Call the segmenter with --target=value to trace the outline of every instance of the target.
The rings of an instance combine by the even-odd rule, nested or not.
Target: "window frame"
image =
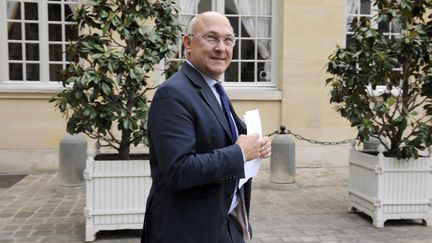
[[[9,60],[9,43],[27,43],[23,35],[21,40],[9,40],[7,27],[8,19],[7,12],[8,0],[2,0],[0,3],[0,33],[7,33],[5,34],[0,34],[0,48],[6,51],[4,55],[0,56],[0,91],[9,92],[30,92],[36,90],[46,92],[58,91],[58,90],[62,89],[61,81],[57,80],[50,81],[50,64],[60,64],[65,65],[69,62],[66,59],[64,51],[68,42],[65,39],[66,30],[65,26],[69,25],[71,21],[64,20],[56,21],[49,20],[48,12],[49,14],[48,5],[51,4],[65,5],[68,4],[79,4],[82,0],[64,0],[60,1],[46,0],[23,0],[13,1],[20,3],[21,9],[24,3],[37,3],[38,18],[36,21],[38,25],[38,29],[39,59],[37,62],[39,65],[39,80],[9,80],[9,64],[11,60]],[[49,52],[50,44],[62,44],[62,61],[54,61],[50,60]],[[60,24],[62,29],[61,28],[62,41],[49,41],[49,30],[50,24]],[[29,22],[27,21],[24,16],[16,22],[25,23]],[[15,62],[24,64],[28,61],[24,58]],[[61,12],[61,16],[64,16],[64,6]],[[23,73],[26,71],[23,67]]]
[[[222,82],[224,82],[224,86],[232,90],[237,90],[248,88],[254,89],[258,88],[261,90],[265,89],[270,90],[275,90],[278,85],[278,75],[277,68],[279,64],[279,53],[280,52],[276,51],[280,40],[275,36],[279,36],[279,32],[280,0],[272,0],[271,2],[272,6],[271,7],[272,11],[271,16],[271,35],[270,39],[271,49],[271,57],[270,62],[272,67],[271,70],[271,77],[270,81],[237,81],[225,82],[225,75],[222,76]],[[225,14],[225,0],[212,0],[211,6],[212,10],[223,14],[229,17],[233,16],[234,17],[241,15],[239,14]],[[238,58],[232,60],[231,64],[234,62],[240,63],[243,62],[251,62],[256,63],[261,61],[264,62],[263,60],[259,60],[255,55],[254,59],[247,59],[248,61],[243,60]],[[166,61],[183,61],[177,56]],[[180,11],[181,15],[194,16],[197,14],[184,13]],[[256,14],[254,15],[246,15],[246,17],[257,17],[261,16]],[[256,40],[260,40],[261,38],[250,37],[249,39]],[[181,50],[181,39],[178,45],[179,50]],[[257,54],[257,45],[255,44],[255,48],[254,53]],[[239,40],[237,40],[236,46],[241,45]],[[161,83],[165,78],[162,74],[161,79]],[[238,37],[238,33],[235,33],[236,37]],[[255,73],[258,70],[254,68]],[[180,56],[183,58],[183,55]],[[254,65],[257,67],[257,64]],[[256,74],[254,73],[254,77]]]

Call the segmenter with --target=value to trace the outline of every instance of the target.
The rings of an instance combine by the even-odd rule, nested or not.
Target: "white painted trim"
[[[429,227],[432,221],[432,203],[431,205],[432,191],[430,188],[432,181],[432,174],[430,173],[432,166],[432,161],[430,157],[423,157],[407,161],[389,157],[386,157],[381,153],[376,156],[361,152],[352,148],[350,152],[349,164],[349,210],[355,209],[369,215],[373,220],[373,225],[379,228],[384,227],[385,220],[392,219],[423,219]],[[376,173],[376,168],[379,168],[380,173]]]
[[[389,92],[394,96],[396,97],[400,95],[402,91],[399,87],[393,87],[392,90],[388,90],[386,86],[384,85],[377,85],[376,89],[374,90],[373,90],[371,85],[367,85],[366,88],[368,92],[369,95],[373,97],[377,97],[383,94],[383,93],[387,93]]]
[[[9,75],[9,70],[7,60],[9,55],[8,52],[7,35],[8,37],[7,30],[7,1],[0,1],[0,50],[5,50],[4,56],[0,58],[0,83],[3,81],[8,79]]]
[[[271,52],[272,58],[271,62],[272,68],[272,72],[271,76],[272,78],[271,83],[275,88],[278,85],[277,80],[279,80],[279,74],[278,72],[279,68],[280,40],[282,38],[277,38],[278,36],[282,36],[280,33],[280,25],[279,27],[280,19],[280,12],[281,8],[279,0],[274,0],[272,3],[272,32],[271,30],[272,35],[271,48],[272,48]]]
[[[18,81],[16,82],[0,82],[0,99],[21,99],[25,98],[30,99],[49,99],[54,95],[62,91],[64,87],[58,83],[49,82],[43,82],[43,84],[40,82],[27,82],[26,81],[24,85],[23,82]]]
[[[150,171],[150,165],[148,160],[138,160],[101,161],[99,160],[95,161],[90,152],[86,164],[86,168],[84,172],[86,180],[86,205],[84,209],[85,221],[85,241],[93,241],[97,232],[101,230],[134,229],[141,229],[144,217],[146,206],[146,202],[152,182]],[[121,201],[117,200],[121,197]],[[120,176],[125,174],[125,177]]]
[[[40,71],[40,80],[49,80],[49,63],[48,65],[49,58],[48,37],[49,33],[48,28],[48,4],[46,1],[42,1],[39,5],[39,49],[40,53],[39,58],[40,56],[39,62],[40,68],[39,73]]]
[[[268,88],[269,89],[261,88],[243,88],[237,87],[239,88],[227,88],[226,91],[230,98],[230,100],[271,100],[278,101],[282,100],[282,93],[280,90]]]

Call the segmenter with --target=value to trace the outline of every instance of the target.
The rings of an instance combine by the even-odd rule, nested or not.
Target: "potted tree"
[[[331,88],[330,103],[336,103],[335,108],[341,115],[349,120],[352,126],[357,128],[357,138],[360,144],[372,137],[380,143],[377,153],[367,153],[355,149],[355,142],[350,153],[349,197],[350,201],[349,208],[359,210],[371,216],[376,227],[382,227],[387,219],[423,219],[427,225],[432,224],[432,168],[431,151],[424,151],[432,145],[432,14],[432,0],[376,0],[374,4],[379,13],[372,19],[361,18],[352,22],[354,33],[346,48],[338,47],[335,53],[331,55],[327,70],[332,76],[325,81]],[[373,26],[384,26],[390,24],[401,27],[399,32],[392,38]]]
[[[68,46],[67,55],[71,61],[67,68],[62,71],[64,90],[50,100],[67,117],[67,131],[72,134],[83,133],[97,141],[97,145],[103,148],[108,147],[116,153],[103,154],[96,150],[95,157],[91,154],[87,161],[85,173],[86,183],[86,241],[94,241],[96,231],[103,230],[141,228],[144,216],[146,200],[151,183],[149,163],[142,155],[131,154],[131,148],[145,142],[147,134],[146,128],[147,114],[149,104],[148,91],[157,88],[156,82],[151,82],[149,74],[159,62],[169,55],[180,36],[180,27],[178,23],[177,10],[173,1],[117,0],[86,0],[74,10],[73,17],[77,22],[80,33],[77,40]]]

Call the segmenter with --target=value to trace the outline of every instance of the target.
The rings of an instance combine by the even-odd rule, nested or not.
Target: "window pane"
[[[39,60],[39,44],[26,44],[26,60],[36,61]]]
[[[255,70],[254,63],[252,62],[245,62],[241,63],[241,78],[242,82],[253,82],[254,80],[254,68]]]
[[[9,2],[8,1],[7,6],[8,19],[21,19],[21,15],[20,6],[21,6],[19,2]]]
[[[378,30],[383,33],[388,33],[389,31],[389,23],[385,21],[383,21],[379,23],[378,26]]]
[[[25,26],[25,39],[28,40],[38,40],[39,38],[38,33],[39,35],[38,27],[39,29],[38,24],[26,23]]]
[[[391,32],[394,33],[401,33],[401,26],[402,28],[400,21],[397,21],[395,18],[393,21],[392,19],[391,26]]]
[[[361,0],[360,7],[360,13],[363,14],[367,14],[367,15],[371,14],[371,4],[370,0]]]
[[[233,55],[232,59],[238,59],[239,55],[238,52],[239,54],[239,47],[240,43],[239,45],[239,40],[237,40],[236,45],[234,47],[233,51]]]
[[[238,62],[232,62],[228,68],[225,73],[225,82],[238,82]]]
[[[62,41],[62,34],[61,25],[54,24],[50,24],[49,27],[49,41]]]
[[[347,14],[358,14],[359,5],[357,4],[359,4],[359,0],[347,0],[346,5],[347,3]]]
[[[50,44],[49,47],[49,60],[52,61],[62,61],[62,45],[60,44]]]
[[[241,36],[244,37],[254,37],[257,35],[254,33],[255,27],[255,18],[248,18],[244,17],[246,18],[242,18],[242,25]]]
[[[23,67],[21,63],[10,63],[9,66],[9,79],[12,80],[23,80]]]
[[[73,15],[72,9],[76,7],[75,5],[69,4],[65,6],[65,10],[64,15],[65,13],[64,20],[67,21],[75,21],[72,19]]]
[[[65,27],[66,41],[77,40],[78,36],[78,30],[77,25],[65,25]]]
[[[26,69],[27,79],[25,80],[32,81],[36,81],[40,80],[39,69],[39,64],[26,64]]]
[[[358,21],[358,18],[356,17],[352,17],[354,18],[349,18],[347,24],[347,28],[346,28],[348,32],[354,32],[354,30],[355,26],[352,25],[353,21]]]
[[[271,36],[271,18],[257,18],[257,28],[256,32],[258,37],[263,37],[270,38]]]
[[[271,15],[272,7],[272,0],[262,0],[257,2],[258,6],[257,6],[260,13],[260,15]]]
[[[200,2],[199,0],[198,9],[198,13],[201,13],[207,11],[211,11],[212,9],[212,1],[210,0],[201,0]],[[179,0],[181,1],[183,0]]]
[[[67,62],[71,61],[78,62],[79,59],[78,58],[75,54],[75,56],[73,56],[66,51],[66,61],[69,61]]]
[[[352,38],[352,34],[348,34],[347,36],[346,34],[346,46],[349,46],[350,43]]]
[[[38,4],[36,3],[24,3],[25,13],[25,20],[38,20]]]
[[[271,80],[271,72],[270,74],[271,67],[269,62],[259,62],[258,65],[258,70],[257,75],[258,75],[257,79],[258,81],[262,81],[266,82]]]
[[[22,60],[22,44],[20,43],[9,43],[8,46],[9,60]]]
[[[251,60],[255,59],[255,43],[251,40],[241,40],[241,50],[242,48],[241,55],[241,59],[244,60]]]
[[[251,15],[255,15],[258,14],[256,9],[257,7],[257,1],[246,1],[242,0],[244,1],[237,1],[238,3],[238,8],[246,10],[247,14]],[[232,0],[226,0],[227,2],[230,1],[234,1]],[[261,12],[261,9],[260,10]]]
[[[228,17],[229,21],[231,24],[233,28],[235,35],[238,36],[239,30],[239,18],[237,17]]]
[[[60,80],[59,73],[62,68],[62,65],[56,64],[51,64],[50,67],[50,81],[58,81]]]
[[[271,41],[269,40],[258,40],[258,59],[261,60],[268,60],[270,57],[271,59]]]
[[[57,4],[48,4],[48,20],[51,21],[61,21],[61,5]]]
[[[11,40],[22,40],[21,29],[21,23],[8,23],[8,29],[9,27],[8,35],[8,39]]]

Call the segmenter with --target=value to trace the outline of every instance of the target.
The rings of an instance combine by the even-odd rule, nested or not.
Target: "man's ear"
[[[183,38],[183,45],[185,49],[186,52],[191,52],[191,37],[187,35],[186,34]]]

